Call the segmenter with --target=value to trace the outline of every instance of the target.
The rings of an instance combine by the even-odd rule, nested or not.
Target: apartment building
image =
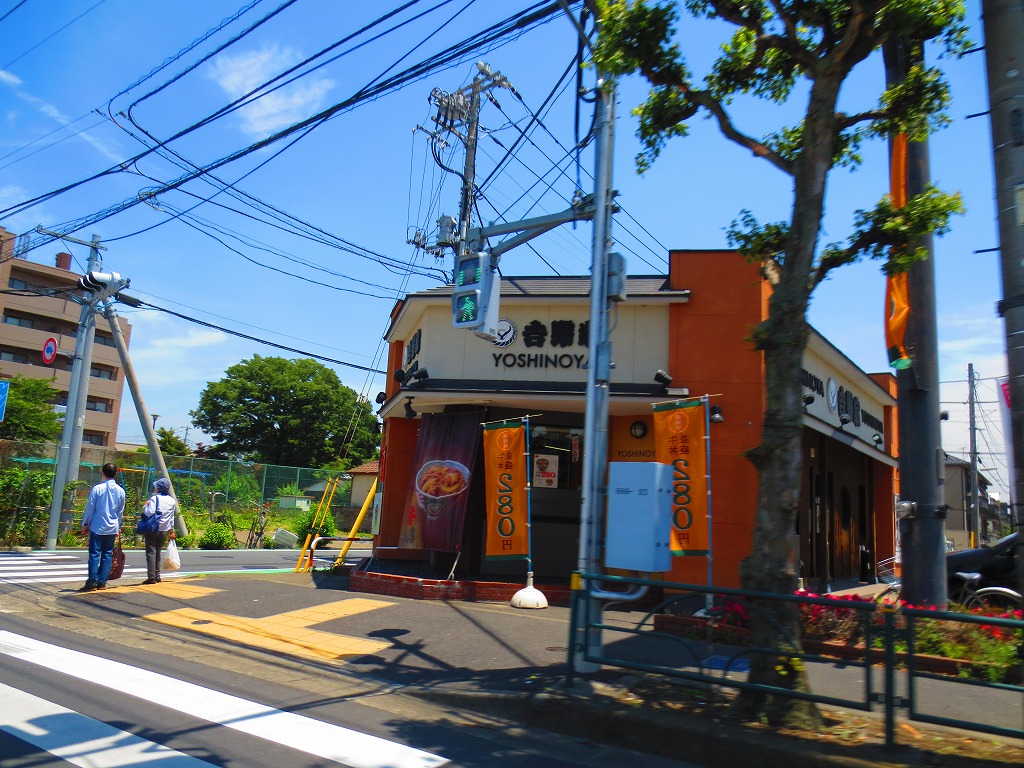
[[[56,253],[53,265],[15,256],[15,236],[0,227],[0,377],[10,378],[16,375],[53,380],[52,385],[58,392],[56,405],[66,405],[81,308],[73,298],[83,295],[76,283],[80,273],[72,270],[72,256],[67,253]],[[114,446],[124,386],[124,375],[112,335],[105,320],[98,318],[92,357],[83,433],[83,445]],[[44,363],[42,349],[50,337],[56,340],[58,354],[51,364]],[[130,345],[131,325],[122,318],[118,318],[126,343]]]

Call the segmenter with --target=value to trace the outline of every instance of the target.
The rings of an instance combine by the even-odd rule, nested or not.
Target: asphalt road
[[[459,708],[443,707],[401,693],[418,680],[456,679],[504,688],[529,668],[541,669],[564,657],[563,649],[537,648],[548,632],[563,639],[564,616],[513,613],[505,606],[430,605],[394,598],[374,599],[311,583],[309,574],[250,574],[170,581],[151,587],[124,586],[81,595],[70,585],[32,584],[0,594],[0,750],[5,768],[46,765],[133,765],[131,749],[159,768],[202,768],[207,765],[306,768],[346,765],[374,768],[428,768],[432,766],[616,766],[629,762],[657,768],[685,768],[686,764],[533,728]],[[525,635],[521,652],[509,647],[505,632],[487,630],[503,619]],[[469,641],[465,658],[456,663],[459,638]],[[421,632],[426,627],[437,639],[424,643]],[[501,656],[494,678],[485,670]],[[544,636],[526,640],[531,625]]]

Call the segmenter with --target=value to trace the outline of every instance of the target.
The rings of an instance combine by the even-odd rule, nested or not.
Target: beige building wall
[[[59,392],[57,405],[66,404],[81,307],[70,297],[83,295],[75,283],[80,275],[71,269],[71,256],[65,253],[56,255],[51,265],[14,257],[15,236],[0,227],[0,313],[0,377],[9,378],[18,375],[30,378],[52,379],[52,386]],[[82,444],[114,447],[124,384],[124,373],[106,320],[99,316],[94,346]],[[57,342],[58,356],[52,364],[46,365],[42,358],[42,349],[47,339],[53,337]],[[131,325],[122,318],[118,319],[126,344],[130,345]],[[51,296],[38,294],[52,290],[56,293]]]

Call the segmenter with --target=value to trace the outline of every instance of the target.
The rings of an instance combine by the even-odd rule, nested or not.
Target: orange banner
[[[904,340],[910,314],[910,302],[907,273],[903,272],[889,276],[887,281],[885,303],[886,307],[885,330],[887,353],[890,366],[898,370],[908,368],[912,363],[905,349]],[[892,138],[892,154],[890,166],[890,195],[894,209],[904,207],[907,200],[907,134],[899,133]]]
[[[708,556],[709,552],[707,459],[705,438],[706,434],[706,420],[704,402],[699,400],[657,404],[654,409],[654,436],[658,461],[672,466],[673,497],[672,502],[672,527],[670,545],[673,554],[679,556]]]
[[[528,508],[528,487],[525,426],[518,420],[485,425],[483,434],[486,490],[486,538],[485,557],[491,559],[523,559],[529,557]]]

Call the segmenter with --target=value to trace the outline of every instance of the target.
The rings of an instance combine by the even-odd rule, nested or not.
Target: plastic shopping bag
[[[180,556],[175,542],[172,538],[167,544],[163,554],[162,567],[165,571],[171,571],[180,569],[181,565]]]

